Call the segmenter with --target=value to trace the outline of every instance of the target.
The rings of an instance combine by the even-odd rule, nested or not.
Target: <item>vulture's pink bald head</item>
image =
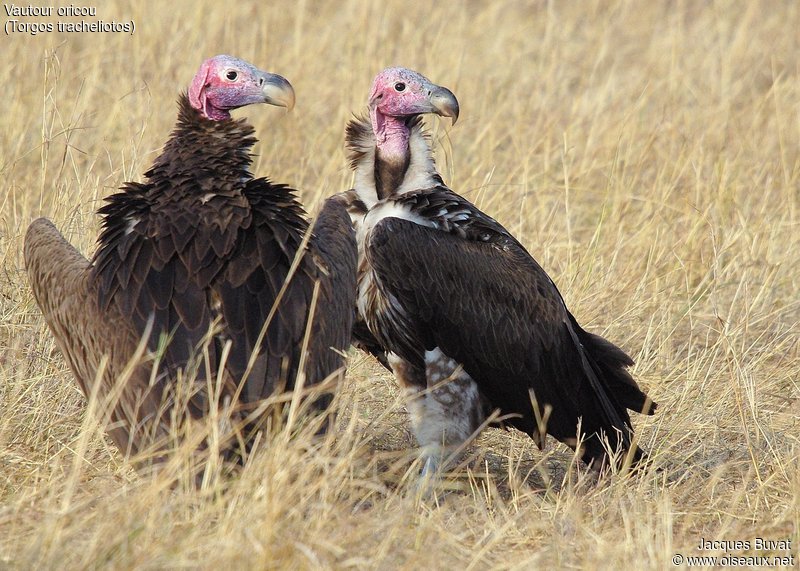
[[[192,106],[208,119],[219,121],[231,118],[229,110],[257,103],[265,103],[290,108],[294,106],[295,96],[291,84],[282,76],[265,72],[245,61],[228,55],[219,55],[205,60],[195,76],[189,89],[189,99]]]
[[[382,71],[374,79],[369,99],[370,118],[379,155],[382,159],[401,164],[408,157],[410,132],[406,118],[426,113],[433,113],[452,118],[454,124],[458,117],[459,111],[458,101],[449,89],[434,84],[417,72],[406,68],[392,67]]]
[[[370,110],[376,110],[382,115],[392,117],[404,117],[427,113],[435,113],[439,115],[452,118],[454,123],[458,119],[459,109],[458,102],[454,94],[446,88],[435,84],[417,72],[403,67],[392,67],[384,70],[375,77],[370,95]]]

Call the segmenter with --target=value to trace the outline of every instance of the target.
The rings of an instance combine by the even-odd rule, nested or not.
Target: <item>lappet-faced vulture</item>
[[[467,440],[497,410],[502,422],[529,434],[541,446],[547,433],[580,452],[581,459],[599,469],[613,456],[619,463],[625,454],[609,455],[609,451],[630,452],[629,460],[636,464],[644,454],[632,444],[633,432],[628,410],[652,414],[656,406],[638,386],[626,369],[634,363],[627,354],[610,342],[581,328],[567,307],[555,284],[523,246],[503,226],[445,185],[433,162],[429,139],[422,127],[421,114],[433,113],[456,120],[460,107],[452,92],[405,68],[387,68],[376,77],[369,96],[369,118],[353,119],[347,127],[347,144],[356,188],[341,195],[347,202],[359,242],[358,313],[353,342],[389,364],[407,394],[412,426],[423,451],[425,475],[436,469],[446,453]]]
[[[356,241],[345,206],[336,199],[327,200],[312,230],[293,189],[250,173],[255,130],[244,120],[231,119],[230,110],[260,102],[292,109],[295,98],[291,85],[281,76],[265,72],[238,58],[222,55],[204,61],[186,94],[179,96],[177,125],[142,183],[129,182],[100,209],[103,229],[91,262],[72,247],[46,218],[33,221],[25,238],[25,257],[31,288],[47,322],[85,395],[97,394],[100,403],[110,403],[108,431],[123,453],[134,454],[169,437],[176,410],[176,379],[196,375],[186,398],[184,418],[202,417],[214,406],[231,405],[247,431],[260,424],[253,414],[262,400],[302,382],[307,388],[341,372],[344,365],[343,351],[349,346],[355,293]],[[323,409],[331,397],[324,395],[314,404]]]

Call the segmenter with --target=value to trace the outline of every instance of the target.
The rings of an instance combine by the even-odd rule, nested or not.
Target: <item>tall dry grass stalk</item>
[[[102,2],[98,18],[136,21],[136,34],[51,34],[4,36],[0,140],[0,566],[16,568],[515,568],[665,568],[675,553],[696,554],[699,539],[791,538],[796,562],[800,535],[800,100],[800,4],[793,2],[530,2],[507,0],[442,3],[377,2],[219,3],[176,0],[166,3]],[[139,180],[173,127],[176,97],[205,57],[229,52],[290,78],[298,94],[297,108],[290,115],[265,107],[244,110],[260,137],[254,171],[297,187],[312,213],[322,197],[350,187],[343,152],[343,127],[352,112],[363,110],[372,76],[388,64],[411,66],[456,92],[462,118],[454,128],[432,122],[439,165],[448,183],[514,232],[554,278],[580,323],[620,344],[636,359],[635,375],[661,407],[653,418],[634,418],[641,441],[662,471],[592,483],[570,468],[571,453],[551,441],[541,453],[527,437],[490,430],[477,440],[436,501],[419,502],[413,495],[416,470],[406,416],[391,378],[377,364],[355,353],[338,399],[339,418],[328,436],[317,439],[305,424],[270,432],[236,478],[209,471],[199,491],[191,486],[192,454],[179,454],[158,476],[138,476],[97,428],[33,301],[22,265],[22,234],[34,216],[48,215],[77,247],[89,255],[98,231],[97,206],[125,180]]]

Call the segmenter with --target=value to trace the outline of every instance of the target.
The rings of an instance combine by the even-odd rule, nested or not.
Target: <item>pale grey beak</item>
[[[285,78],[276,74],[264,73],[260,79],[262,92],[265,103],[276,106],[285,107],[289,110],[292,110],[295,104],[295,94],[292,86]]]
[[[455,124],[459,115],[459,104],[454,94],[448,89],[444,87],[438,86],[430,93],[429,100],[433,108],[433,112],[441,116],[452,118],[452,123]]]

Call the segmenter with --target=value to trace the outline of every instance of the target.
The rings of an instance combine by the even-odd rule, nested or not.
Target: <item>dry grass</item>
[[[695,554],[700,539],[792,538],[795,559],[800,538],[800,264],[800,5],[794,2],[486,2],[437,3],[375,2],[240,4],[174,0],[165,5],[100,2],[98,18],[135,20],[135,35],[93,34],[14,36],[3,40],[4,115],[0,135],[0,567],[29,568],[518,568],[665,568],[675,552]],[[306,432],[274,434],[238,478],[210,478],[199,492],[183,484],[180,462],[157,478],[138,477],[85,415],[86,406],[35,305],[22,270],[21,237],[34,216],[48,215],[84,253],[93,251],[99,201],[126,180],[138,180],[172,129],[177,92],[186,86],[203,57],[233,53],[292,80],[299,98],[292,115],[264,107],[244,110],[260,134],[255,171],[296,186],[312,212],[322,197],[350,186],[342,148],[344,121],[364,105],[372,75],[390,63],[414,67],[457,93],[463,117],[453,129],[433,122],[440,167],[450,184],[512,230],[550,272],[580,322],[625,347],[637,361],[634,373],[662,407],[653,419],[634,419],[641,439],[663,471],[591,485],[566,468],[572,456],[552,441],[543,453],[521,435],[487,431],[436,503],[413,498],[412,440],[392,380],[374,363],[355,353],[340,398],[341,420],[329,438],[315,442]]]

